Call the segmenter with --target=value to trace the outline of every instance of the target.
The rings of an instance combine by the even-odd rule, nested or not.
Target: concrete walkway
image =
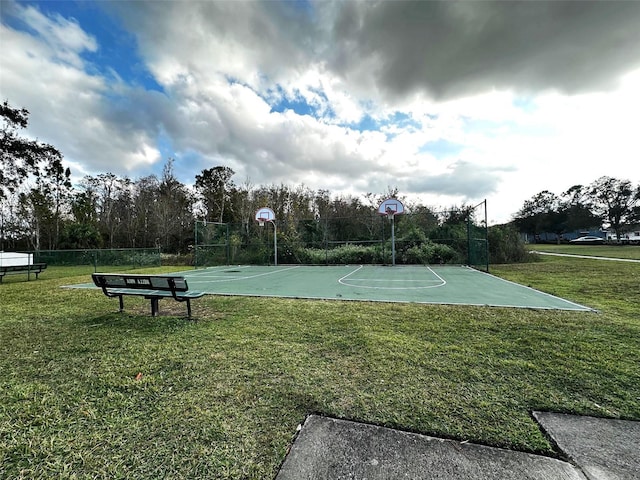
[[[553,458],[399,431],[382,427],[312,415],[307,418],[275,480],[303,480],[348,479],[359,480],[398,479],[431,480],[457,479],[476,480],[627,480],[640,478],[640,461],[637,447],[640,443],[640,422],[600,419],[539,412],[534,412],[536,418],[574,464]]]
[[[608,261],[629,262],[640,263],[639,259],[618,258],[604,257],[573,254],[553,253],[549,252],[535,251],[535,250],[530,253],[535,253],[541,255],[554,256],[579,258],[588,259],[603,260]]]
[[[589,480],[640,480],[640,422],[544,412],[532,412],[535,418],[564,454],[582,469]]]

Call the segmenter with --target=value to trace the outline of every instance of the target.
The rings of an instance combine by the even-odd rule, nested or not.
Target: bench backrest
[[[18,271],[16,272],[29,271],[43,270],[46,268],[46,264],[42,263],[35,263],[37,264],[21,265],[4,265],[0,266],[0,270],[6,272],[11,272]]]
[[[91,275],[95,285],[101,288],[118,288],[139,289],[183,292],[188,291],[188,286],[185,278],[176,276],[162,275],[126,274],[111,274],[95,273]]]

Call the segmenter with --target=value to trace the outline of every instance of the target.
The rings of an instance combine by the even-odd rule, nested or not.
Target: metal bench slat
[[[190,300],[204,296],[206,292],[194,291],[189,291],[186,279],[182,277],[169,275],[159,275],[95,273],[91,275],[95,285],[101,288],[106,296],[112,297],[119,296],[121,312],[123,308],[122,295],[141,296],[151,300],[152,315],[156,316],[158,308],[158,299],[163,298],[172,298],[180,302],[187,302],[188,314],[191,318],[191,311]]]

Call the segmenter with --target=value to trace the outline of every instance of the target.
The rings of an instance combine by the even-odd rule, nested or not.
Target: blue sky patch
[[[439,139],[434,141],[428,142],[419,149],[419,153],[427,153],[432,155],[437,158],[456,156],[463,150],[464,146],[460,144],[454,143],[444,139]]]
[[[69,20],[75,20],[83,31],[95,38],[98,47],[95,52],[85,51],[79,55],[90,65],[87,69],[89,74],[112,78],[115,73],[121,80],[127,84],[141,87],[147,90],[164,91],[163,87],[158,84],[138,54],[137,41],[134,35],[124,29],[118,18],[112,15],[101,7],[99,2],[53,1],[24,2],[20,3],[35,6],[46,16],[53,17],[57,14]]]
[[[385,123],[389,123],[401,128],[405,128],[410,127],[414,129],[420,129],[421,127],[420,123],[414,119],[409,115],[401,111],[397,111],[387,119]]]
[[[330,105],[326,96],[322,91],[313,90],[315,94],[322,98],[321,104],[317,105],[307,102],[305,98],[296,91],[295,96],[292,98],[278,86],[269,92],[270,96],[264,100],[271,106],[271,112],[276,112],[281,113],[290,110],[299,115],[308,115],[318,119],[327,118],[334,118],[335,114],[332,109],[326,107]]]
[[[515,97],[512,102],[513,106],[525,112],[530,113],[534,112],[537,108],[536,104],[534,99],[530,97]]]

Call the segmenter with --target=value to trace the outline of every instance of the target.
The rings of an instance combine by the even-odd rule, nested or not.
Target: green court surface
[[[479,305],[524,308],[589,311],[593,309],[463,266],[306,266],[293,265],[271,266],[224,266],[171,273],[186,277],[190,289],[202,291],[208,294],[319,299],[466,305]],[[82,284],[73,287],[93,287],[93,284]]]

